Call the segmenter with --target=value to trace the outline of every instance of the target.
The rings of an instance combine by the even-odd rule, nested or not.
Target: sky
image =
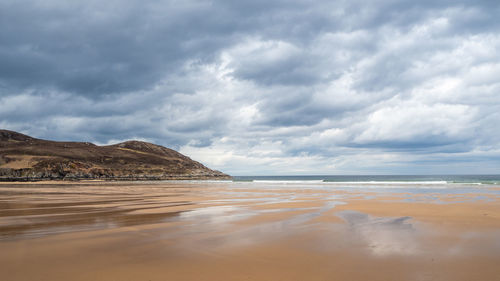
[[[210,167],[233,175],[376,174],[500,174],[500,1],[383,0],[377,1],[276,0],[152,1],[42,0],[0,0],[0,128],[18,131],[39,138],[55,140],[87,141],[102,145],[137,139],[171,147]]]

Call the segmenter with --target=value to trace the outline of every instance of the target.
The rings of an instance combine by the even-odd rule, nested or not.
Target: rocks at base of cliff
[[[181,180],[216,179],[230,179],[231,177],[218,171],[203,169],[194,170],[184,174],[178,173],[169,173],[163,169],[147,169],[143,170],[130,168],[114,169],[96,167],[90,164],[73,161],[62,161],[58,162],[52,161],[42,161],[31,168],[23,168],[19,169],[5,168],[0,168],[0,181],[27,181],[50,180],[89,180],[93,179],[110,180]]]
[[[92,180],[96,179],[103,180],[202,180],[209,179],[224,180],[231,179],[230,176],[220,173],[183,174],[185,175],[175,174],[124,174],[116,175],[112,171],[97,169],[92,169],[87,172],[78,171],[72,172],[52,170],[38,171],[36,172],[30,169],[18,169],[0,168],[0,181],[29,181],[52,180]]]

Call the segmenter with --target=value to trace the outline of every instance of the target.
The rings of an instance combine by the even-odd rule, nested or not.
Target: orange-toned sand
[[[174,182],[170,183],[108,182],[89,182],[67,183],[44,182],[40,183],[0,183],[0,280],[298,280],[500,280],[500,199],[498,193],[486,192],[457,194],[382,193],[351,190],[305,189],[301,186],[274,187],[261,184],[242,183]]]

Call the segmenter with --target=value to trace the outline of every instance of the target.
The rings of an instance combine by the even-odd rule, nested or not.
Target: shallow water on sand
[[[279,280],[500,280],[500,199],[499,186],[463,187],[447,192],[441,189],[435,191],[409,186],[405,189],[329,188],[306,183],[292,184],[213,182],[163,182],[149,183],[131,182],[95,183],[0,184],[0,275],[3,280]]]

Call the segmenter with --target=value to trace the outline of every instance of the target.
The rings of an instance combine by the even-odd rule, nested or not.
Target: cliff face
[[[106,146],[98,146],[91,143],[81,142],[59,142],[37,139],[16,132],[5,130],[0,130],[0,180],[31,180],[54,179],[98,179],[121,180],[155,180],[178,179],[227,179],[231,177],[221,172],[212,170],[197,162],[175,151],[162,146],[140,141],[132,141]]]

